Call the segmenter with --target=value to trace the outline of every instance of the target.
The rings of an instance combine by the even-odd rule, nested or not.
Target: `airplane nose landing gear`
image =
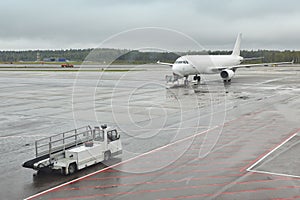
[[[185,76],[184,81],[184,86],[187,86],[188,84],[188,76]]]
[[[231,83],[231,79],[226,80],[225,78],[223,81],[224,84],[230,84]]]

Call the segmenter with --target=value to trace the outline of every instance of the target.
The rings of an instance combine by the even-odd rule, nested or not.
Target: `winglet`
[[[242,33],[239,33],[236,40],[232,54],[232,55],[239,56],[240,56],[240,46],[242,37]]]

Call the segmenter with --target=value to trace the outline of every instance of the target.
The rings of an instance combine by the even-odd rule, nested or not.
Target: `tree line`
[[[186,55],[199,55],[203,54],[218,55],[227,55],[231,53],[231,51],[203,51],[173,52],[146,52],[134,50],[120,49],[79,49],[57,50],[37,50],[15,51],[0,51],[0,62],[18,62],[22,61],[26,62],[37,61],[37,53],[42,62],[44,58],[65,58],[70,61],[82,62],[83,61],[94,61],[106,63],[125,64],[133,64],[154,63],[159,60],[163,62],[174,62],[179,56]],[[271,62],[290,61],[294,60],[295,63],[300,63],[300,51],[293,51],[287,50],[283,51],[267,50],[243,50],[240,55],[246,58],[257,57],[263,57],[260,62]]]

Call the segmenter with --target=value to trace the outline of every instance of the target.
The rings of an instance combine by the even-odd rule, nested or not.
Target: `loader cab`
[[[111,141],[115,141],[119,139],[120,137],[120,136],[117,131],[118,130],[115,129],[107,131],[107,135],[109,143]]]
[[[99,127],[95,127],[93,131],[94,139],[94,141],[103,142],[104,142],[106,139],[108,143],[114,141],[118,140],[120,139],[120,135],[116,129],[107,128],[106,126],[101,126],[101,128]]]

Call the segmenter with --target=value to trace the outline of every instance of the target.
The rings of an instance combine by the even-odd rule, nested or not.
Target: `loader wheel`
[[[38,164],[38,167],[36,168],[40,169],[45,168],[45,165],[42,163]]]
[[[72,174],[76,172],[77,171],[77,167],[75,163],[73,163],[69,165],[68,170],[68,174]]]
[[[106,151],[104,154],[104,161],[105,161],[109,160],[111,156],[111,152],[110,151]]]

